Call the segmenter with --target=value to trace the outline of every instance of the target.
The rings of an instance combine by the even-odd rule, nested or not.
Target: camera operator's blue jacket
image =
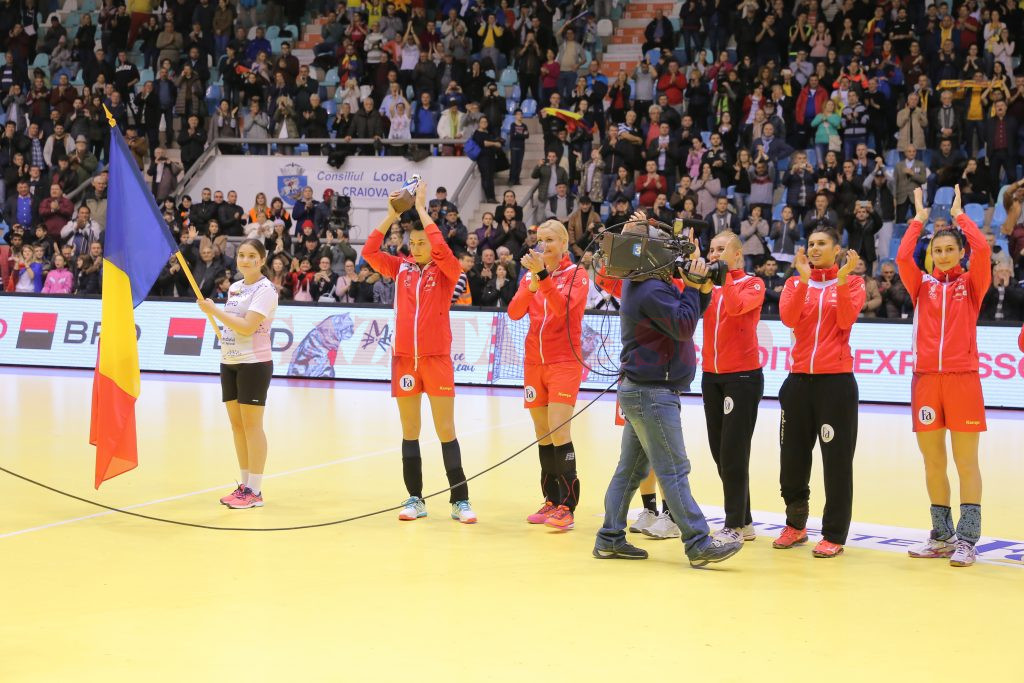
[[[621,369],[627,379],[636,383],[658,385],[674,391],[688,391],[695,374],[697,360],[693,339],[693,334],[702,311],[701,298],[696,289],[688,287],[681,292],[674,285],[655,278],[636,282],[628,281],[623,284],[620,312],[622,347],[620,358]]]

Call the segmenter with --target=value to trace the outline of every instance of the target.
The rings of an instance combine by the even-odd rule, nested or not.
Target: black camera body
[[[350,226],[349,214],[351,206],[351,198],[345,195],[335,192],[330,199],[330,212],[328,216],[328,230],[343,231],[347,236]]]
[[[715,284],[720,286],[724,283],[728,268],[721,262],[708,263],[709,274],[700,277],[690,276],[691,258],[697,246],[687,238],[689,228],[697,234],[711,227],[705,221],[679,221],[670,233],[666,226],[657,226],[668,234],[664,239],[641,234],[605,232],[601,237],[600,249],[605,261],[605,275],[615,279],[644,279],[666,273],[673,277],[685,278],[699,284],[709,279]]]

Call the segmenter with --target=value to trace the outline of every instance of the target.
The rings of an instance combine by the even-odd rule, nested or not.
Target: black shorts
[[[221,364],[220,369],[223,402],[237,401],[241,404],[265,406],[268,392],[273,372],[273,361],[256,363]]]

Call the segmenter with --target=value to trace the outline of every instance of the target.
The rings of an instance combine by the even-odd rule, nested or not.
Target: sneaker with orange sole
[[[545,520],[545,525],[549,527],[564,531],[570,530],[574,528],[574,517],[572,512],[567,506],[561,505]]]
[[[536,512],[530,515],[526,518],[528,523],[533,524],[544,524],[547,520],[558,508],[550,501],[545,501],[542,507]]]
[[[773,541],[773,548],[780,549],[788,549],[807,542],[808,540],[806,529],[797,529],[787,525],[778,538]]]
[[[836,557],[844,552],[844,546],[822,539],[817,543],[812,552],[814,557],[821,558],[832,558]]]

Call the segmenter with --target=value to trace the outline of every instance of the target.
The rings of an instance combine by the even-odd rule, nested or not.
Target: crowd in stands
[[[797,247],[814,225],[832,225],[863,256],[871,292],[865,316],[905,318],[910,306],[890,260],[909,216],[913,189],[926,187],[935,222],[946,219],[953,185],[960,184],[968,211],[993,243],[994,285],[982,317],[1015,320],[1023,318],[1024,228],[1020,215],[1024,106],[1024,74],[1017,73],[1024,14],[1014,1],[875,4],[872,0],[683,1],[677,17],[657,11],[646,28],[643,59],[633,70],[603,74],[597,23],[611,14],[611,3],[555,0],[439,3],[392,1],[329,3],[187,0],[110,2],[65,27],[56,13],[45,19],[31,0],[0,8],[4,61],[0,74],[4,127],[0,140],[0,172],[9,290],[95,293],[99,289],[106,207],[106,149],[110,132],[104,106],[112,113],[208,296],[224,292],[233,277],[234,238],[256,235],[268,244],[274,280],[286,298],[390,303],[394,285],[371,271],[330,216],[336,198],[305,195],[291,208],[261,193],[247,210],[233,192],[203,190],[197,201],[178,196],[178,183],[215,137],[239,139],[220,148],[225,153],[295,152],[277,138],[409,140],[405,149],[376,144],[303,146],[308,154],[413,154],[417,137],[472,141],[426,151],[475,157],[487,202],[497,205],[480,226],[465,226],[457,208],[440,194],[430,208],[467,272],[456,297],[458,304],[504,305],[518,282],[518,259],[536,238],[528,227],[551,215],[564,221],[570,230],[573,257],[593,271],[594,234],[642,207],[668,223],[677,218],[706,221],[700,245],[725,228],[740,234],[748,266],[777,293]],[[507,167],[512,185],[527,177],[536,180],[535,209],[498,196],[494,176]],[[302,64],[293,51],[298,29],[318,17],[324,20],[312,61]],[[546,158],[523,169],[527,118],[538,112]],[[190,295],[173,261],[153,290],[155,295]],[[388,248],[402,250],[407,226],[395,226]],[[617,302],[594,290],[591,305],[613,309]],[[166,153],[180,147],[180,165]]]

